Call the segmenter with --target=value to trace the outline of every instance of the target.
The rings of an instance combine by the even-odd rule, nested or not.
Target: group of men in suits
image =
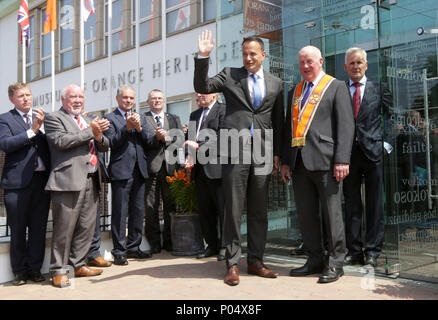
[[[289,92],[285,123],[283,108],[283,86],[281,80],[264,69],[262,64],[266,56],[263,40],[256,37],[245,38],[242,44],[243,64],[242,68],[225,68],[215,76],[208,78],[209,56],[215,46],[210,31],[204,31],[198,38],[198,54],[195,58],[194,84],[199,108],[190,114],[189,137],[185,144],[189,149],[185,167],[191,169],[195,180],[203,234],[207,247],[198,259],[218,254],[218,260],[225,259],[227,270],[224,282],[232,287],[240,283],[239,272],[241,253],[240,220],[246,204],[248,238],[247,273],[267,278],[275,278],[279,275],[262,263],[267,235],[267,198],[270,175],[280,170],[282,179],[287,183],[293,176],[295,197],[304,243],[303,249],[309,257],[305,265],[290,271],[291,277],[322,273],[318,282],[325,283],[336,281],[343,276],[343,264],[368,263],[375,266],[383,244],[382,169],[382,139],[380,129],[380,111],[382,103],[389,106],[391,95],[366,79],[367,64],[365,51],[358,48],[348,49],[344,68],[350,76],[349,86],[324,72],[322,55],[318,48],[309,45],[300,50],[298,60],[302,81]],[[47,217],[51,198],[54,219],[50,270],[54,287],[70,285],[69,272],[77,276],[92,276],[101,274],[103,270],[87,268],[87,255],[95,232],[98,194],[101,182],[112,181],[112,231],[114,264],[127,265],[127,258],[149,258],[151,254],[140,250],[144,213],[146,213],[145,234],[153,253],[171,249],[169,214],[173,209],[165,177],[173,173],[174,167],[166,162],[165,149],[175,141],[167,139],[168,129],[182,129],[179,117],[163,112],[165,99],[161,90],[152,90],[148,95],[149,112],[143,115],[132,112],[136,92],[128,85],[117,90],[118,109],[100,119],[84,115],[84,91],[76,85],[67,86],[61,93],[62,106],[60,110],[46,115],[42,109],[31,110],[32,98],[28,85],[19,83],[9,86],[9,98],[16,108],[0,116],[0,149],[7,153],[0,187],[5,191],[5,201],[11,232],[11,263],[17,284],[24,284],[26,280],[43,281],[40,271],[44,254]],[[202,133],[210,129],[216,137],[214,161],[207,163],[196,161],[200,148],[212,142]],[[361,215],[360,185],[363,176],[366,183],[367,232],[365,248],[361,244]],[[221,139],[222,130],[238,133],[238,155],[233,152],[233,141]],[[160,195],[164,205],[164,227],[162,236],[158,214]],[[342,180],[344,184],[346,223],[344,230],[341,206]],[[328,256],[323,254],[320,209],[322,213]],[[108,171],[101,157],[111,146],[111,154]],[[216,102],[216,92],[223,93],[227,106]],[[93,266],[105,266],[100,259],[93,259]],[[30,231],[26,242],[26,226]],[[128,236],[125,231],[128,217]]]

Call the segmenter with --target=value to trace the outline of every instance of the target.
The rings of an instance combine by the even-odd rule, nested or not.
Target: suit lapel
[[[241,70],[241,75],[240,84],[244,93],[247,102],[247,106],[253,111],[252,102],[250,94],[248,88],[248,73],[244,67],[242,67]]]
[[[125,126],[126,125],[126,121],[124,117],[117,108],[114,112],[115,119],[117,120],[121,127]]]
[[[271,74],[269,72],[265,71],[264,72],[265,91],[265,95],[258,108],[256,109],[258,109],[264,106],[264,104],[269,94],[270,94],[274,91],[274,87],[273,86],[274,82],[272,81],[270,81]]]
[[[25,130],[27,130],[26,124],[25,124],[24,120],[15,108],[12,111],[11,109],[11,113],[14,119],[19,125],[21,127]]]
[[[74,131],[75,131],[79,132],[80,130],[79,126],[77,124],[73,118],[67,113],[63,107],[60,110],[60,114],[63,119],[64,117],[64,121],[66,124],[70,124],[71,129]]]

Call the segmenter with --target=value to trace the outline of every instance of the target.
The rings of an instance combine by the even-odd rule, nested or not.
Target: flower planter
[[[200,215],[196,213],[188,214],[179,214],[171,213],[171,228],[172,250],[172,255],[179,256],[190,256],[197,255],[204,252],[204,247],[199,216]]]

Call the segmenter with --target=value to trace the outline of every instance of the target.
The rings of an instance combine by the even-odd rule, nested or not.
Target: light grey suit
[[[105,176],[105,169],[98,153],[97,173],[92,176],[88,175],[89,153],[89,147],[87,142],[94,138],[90,127],[80,130],[74,119],[62,108],[60,110],[47,115],[44,123],[47,139],[51,153],[52,169],[45,190],[51,191],[53,219],[53,229],[50,271],[52,276],[66,272],[67,264],[76,269],[84,266],[95,228],[97,209],[98,194],[100,183]],[[94,141],[96,151],[103,152],[107,151],[109,147],[109,141],[104,135],[102,141]],[[90,125],[92,118],[84,117],[85,121]]]

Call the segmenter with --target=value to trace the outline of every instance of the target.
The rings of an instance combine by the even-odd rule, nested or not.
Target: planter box
[[[204,246],[199,214],[195,213],[189,214],[179,214],[171,213],[171,228],[172,250],[172,255],[179,256],[190,256],[197,255],[204,252]]]

